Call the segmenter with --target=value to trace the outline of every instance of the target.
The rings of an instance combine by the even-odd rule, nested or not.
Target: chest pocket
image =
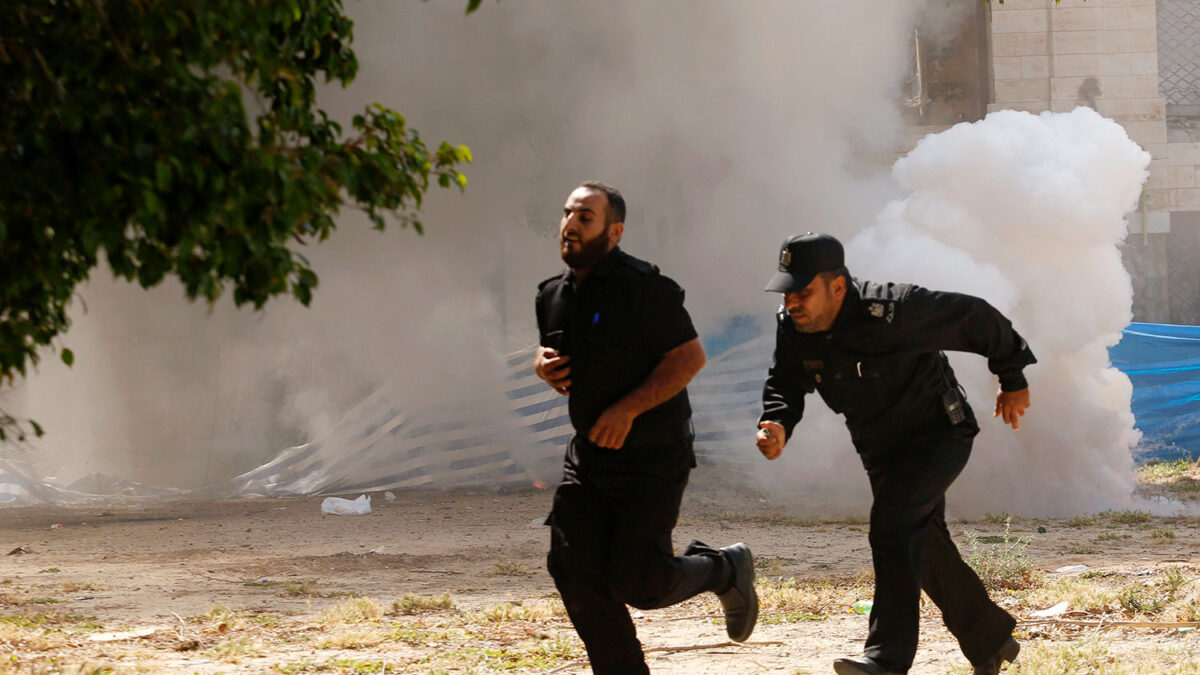
[[[624,369],[638,366],[635,356],[644,352],[644,339],[639,329],[634,307],[619,297],[608,297],[575,316],[574,333],[578,338],[592,366],[601,372],[611,369]]]
[[[876,401],[885,400],[895,395],[901,370],[895,358],[876,358],[858,359],[845,355],[839,355],[817,374],[821,378],[815,383],[825,403],[835,412],[844,413],[850,408],[858,408]]]

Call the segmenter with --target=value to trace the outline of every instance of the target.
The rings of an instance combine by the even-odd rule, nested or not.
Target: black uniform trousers
[[[945,520],[945,492],[967,463],[977,426],[965,424],[934,433],[908,438],[875,455],[863,455],[874,499],[870,517],[870,540],[875,576],[875,591],[865,654],[885,668],[905,673],[911,665],[918,645],[920,592],[923,588],[942,613],[944,622],[968,660],[977,665],[992,656],[1011,635],[1016,620],[992,601],[978,576],[962,558],[950,536]]]
[[[569,452],[563,482],[557,489],[550,518],[551,538],[548,566],[574,627],[584,642],[593,671],[599,675],[649,673],[627,605],[642,609],[664,608],[706,591],[727,585],[732,571],[720,552],[694,541],[682,556],[674,556],[671,538],[690,471],[688,466],[656,467],[637,462],[607,463],[600,467],[574,466],[570,458],[579,453]],[[639,449],[639,455],[655,456],[652,449]],[[626,450],[605,450],[609,453],[622,453]]]

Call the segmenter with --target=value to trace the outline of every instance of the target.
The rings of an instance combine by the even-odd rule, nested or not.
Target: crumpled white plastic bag
[[[329,497],[323,500],[321,507],[322,513],[337,515],[359,515],[366,514],[371,512],[370,498],[366,493],[353,500],[335,497]]]

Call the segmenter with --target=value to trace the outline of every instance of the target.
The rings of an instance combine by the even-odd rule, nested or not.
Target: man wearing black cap
[[[849,278],[840,241],[828,235],[808,233],[788,238],[781,247],[777,273],[764,290],[783,294],[773,364],[765,383],[756,444],[768,461],[778,458],[803,412],[805,395],[815,390],[833,411],[844,414],[854,445],[867,471],[873,495],[869,534],[876,585],[864,655],[835,660],[834,670],[841,675],[907,673],[918,644],[919,601],[922,588],[942,611],[944,620],[977,674],[993,675],[1016,657],[1020,646],[1011,636],[1016,621],[991,600],[975,572],[963,561],[951,539],[944,518],[945,492],[966,464],[979,427],[943,351],[965,351],[987,356],[989,369],[1000,378],[995,413],[1016,430],[1030,400],[1022,369],[1037,360],[1006,318],[981,298],[902,284],[881,284]]]
[[[585,645],[594,673],[623,675],[649,672],[626,605],[647,609],[666,607],[708,590],[717,593],[725,611],[727,633],[732,640],[746,641],[755,626],[758,608],[751,551],[742,543],[716,550],[694,540],[682,556],[674,556],[671,537],[690,470],[695,466],[687,384],[706,362],[704,352],[683,302],[684,291],[652,265],[626,254],[617,245],[624,230],[625,202],[618,190],[590,181],[573,190],[564,205],[559,238],[560,254],[568,269],[540,284],[536,304],[540,342],[534,362],[535,372],[560,394],[569,395],[568,412],[575,432],[567,447],[563,479],[555,494],[550,518],[551,538],[548,567],[574,625]]]

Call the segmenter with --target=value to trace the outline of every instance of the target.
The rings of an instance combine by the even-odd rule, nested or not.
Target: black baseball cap
[[[796,292],[805,289],[820,272],[838,270],[844,266],[844,252],[842,244],[835,238],[826,234],[808,232],[790,237],[781,245],[778,263],[778,272],[770,281],[764,290],[768,292],[779,292],[783,293]]]

